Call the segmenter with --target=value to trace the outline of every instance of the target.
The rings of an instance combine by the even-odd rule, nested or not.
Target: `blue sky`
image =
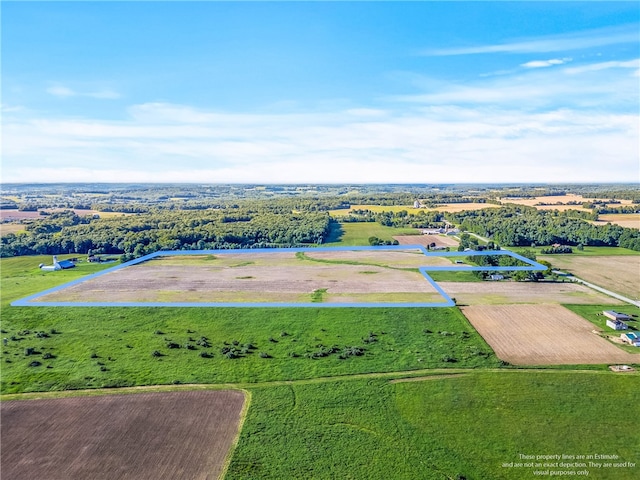
[[[640,181],[639,136],[640,80],[640,7],[634,2],[67,2],[2,2],[2,182],[106,181],[226,183],[324,183],[595,182]]]

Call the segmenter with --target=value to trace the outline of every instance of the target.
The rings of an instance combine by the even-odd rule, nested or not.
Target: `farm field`
[[[637,477],[640,460],[640,445],[635,424],[622,421],[620,412],[608,407],[613,403],[624,405],[624,418],[637,418],[640,412],[637,396],[640,380],[639,375],[617,375],[606,372],[504,370],[500,371],[460,371],[458,376],[430,376],[428,380],[396,383],[380,378],[328,381],[312,384],[293,384],[251,389],[253,401],[227,476],[227,480],[310,478],[325,480],[340,478],[363,479],[435,480],[463,478],[471,479],[520,480],[533,477],[533,468],[502,468],[503,463],[518,462],[518,454],[526,452],[536,455],[548,453],[573,455],[594,453],[618,455],[621,460],[636,463],[636,468],[585,469],[561,468],[556,470],[589,470],[589,478],[600,480],[631,480]]]
[[[585,286],[569,282],[562,283],[542,282],[485,281],[481,282],[460,282],[440,281],[439,285],[448,295],[455,298],[458,305],[478,305],[543,303],[572,304],[587,304],[591,303],[616,305],[621,303],[620,301],[593,290]]]
[[[510,203],[529,206],[534,206],[538,209],[546,210],[551,209],[565,210],[570,209],[590,211],[582,207],[582,203],[590,203],[594,201],[599,201],[610,200],[605,198],[588,198],[581,195],[569,193],[565,195],[545,196],[540,196],[532,198],[508,198],[504,197],[498,199],[504,204]],[[619,201],[621,205],[628,205],[632,203],[630,200],[623,199]],[[577,202],[577,204],[571,205],[566,205],[570,202]],[[540,204],[547,204],[545,205],[538,205]]]
[[[160,257],[108,273],[40,297],[35,301],[52,302],[243,302],[253,303],[356,302],[388,303],[393,302],[437,302],[443,299],[418,270],[418,266],[435,265],[451,266],[451,262],[445,258],[426,256],[418,250],[324,251],[273,253],[227,253],[211,255]]]
[[[439,247],[456,247],[459,245],[459,241],[455,238],[451,236],[441,235],[397,235],[392,238],[398,241],[400,245],[418,245],[427,246],[434,243]]]
[[[362,246],[369,245],[368,239],[373,236],[377,237],[385,241],[392,241],[394,236],[399,235],[419,235],[419,230],[412,228],[399,228],[383,226],[376,222],[355,222],[353,223],[333,223],[332,230],[327,241],[324,244],[324,246]]]
[[[616,224],[624,227],[640,229],[640,216],[639,212],[634,214],[605,214],[599,215],[598,221],[590,222],[596,225],[604,225],[608,223]]]
[[[639,362],[640,357],[622,350],[594,333],[592,324],[578,315],[560,305],[473,305],[460,308],[474,327],[494,350],[499,358],[515,365],[537,365],[627,363]]]
[[[636,299],[640,297],[640,255],[628,256],[576,256],[570,255],[556,255],[540,256],[540,260],[546,260],[552,263],[553,267],[570,273],[582,279],[620,294]]]
[[[25,231],[25,225],[18,223],[0,223],[0,236],[2,236],[6,235],[10,233],[14,233],[15,234],[19,232]]]
[[[159,393],[146,393],[16,401],[3,401],[0,405],[3,438],[1,454],[2,474],[4,478],[16,480],[40,478],[66,480],[71,478],[153,480],[162,478],[216,479],[222,474],[227,456],[239,431],[245,397],[241,390]]]

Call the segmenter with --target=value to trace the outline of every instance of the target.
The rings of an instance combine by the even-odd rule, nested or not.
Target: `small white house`
[[[620,337],[622,341],[636,347],[640,347],[640,334],[637,332],[628,332],[630,333],[625,333],[621,334],[621,337]]]
[[[489,276],[489,278],[490,280],[495,281],[504,280],[504,275],[498,274],[493,274]]]
[[[625,323],[619,320],[613,320],[609,319],[606,321],[606,325],[611,328],[615,330],[627,330],[629,326]]]

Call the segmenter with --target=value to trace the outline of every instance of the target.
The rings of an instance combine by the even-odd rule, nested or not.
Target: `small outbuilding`
[[[495,281],[504,280],[504,275],[498,274],[493,274],[489,276],[489,278],[490,280]]]
[[[627,333],[623,333],[620,337],[622,341],[636,347],[640,347],[640,334],[637,332],[631,332]]]

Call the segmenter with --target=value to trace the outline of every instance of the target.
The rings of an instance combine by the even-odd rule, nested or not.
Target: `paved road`
[[[640,307],[640,302],[611,291],[599,286],[589,282],[583,280],[577,277],[573,276],[561,271],[553,270],[553,273],[560,274],[566,276],[572,281],[580,283],[593,289],[601,292],[607,295],[638,307]]]

